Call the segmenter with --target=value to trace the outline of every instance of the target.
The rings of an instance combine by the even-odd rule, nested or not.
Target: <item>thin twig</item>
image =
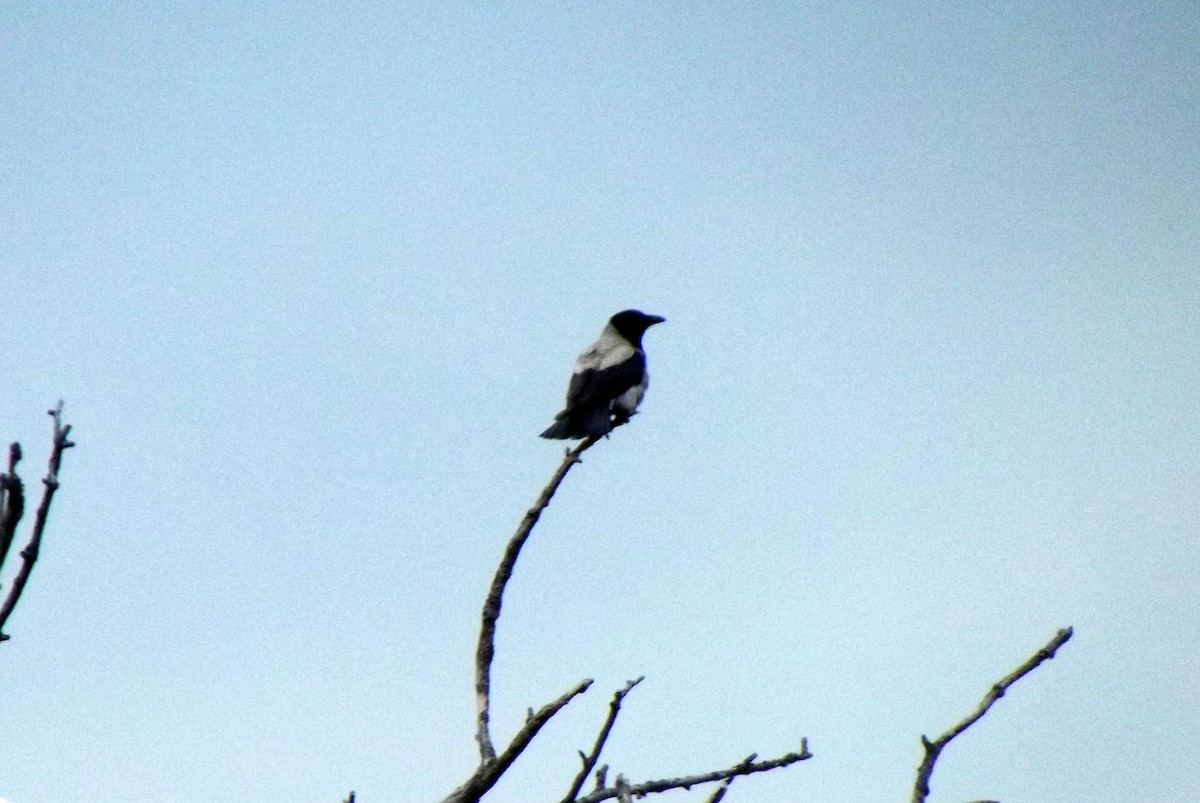
[[[506,771],[516,759],[525,749],[543,726],[575,697],[587,691],[593,683],[593,679],[585,679],[559,698],[543,707],[531,716],[513,738],[509,745],[494,761],[494,770],[497,778]]]
[[[503,557],[497,569],[483,608],[480,634],[476,652],[475,679],[477,726],[476,736],[482,765],[494,761],[496,756],[489,729],[490,687],[490,670],[494,655],[494,644],[496,625],[500,615],[504,590],[512,574],[519,554],[533,528],[572,466],[579,462],[582,454],[597,442],[598,438],[589,437],[567,451],[559,467],[533,507],[529,509],[507,546]]]
[[[55,408],[48,411],[53,420],[53,443],[46,476],[43,480],[44,488],[42,498],[36,513],[30,541],[20,554],[23,562],[13,581],[13,585],[0,611],[0,642],[10,638],[2,632],[4,626],[20,598],[39,554],[42,536],[53,496],[59,485],[58,478],[63,451],[76,445],[68,439],[72,426],[60,424],[63,404],[61,399]]]
[[[774,759],[756,761],[757,755],[753,754],[738,764],[727,769],[678,778],[649,781],[628,786],[628,793],[636,799],[674,789],[689,789],[694,786],[782,768],[813,757],[808,750],[807,740],[802,739],[800,752],[789,753]],[[618,797],[618,790],[614,787],[605,787],[578,799],[577,803],[596,803]]]
[[[1067,627],[1059,630],[1052,639],[1012,672],[991,687],[976,710],[932,742],[927,737],[921,736],[925,754],[919,767],[912,797],[913,803],[924,803],[930,791],[929,783],[937,760],[942,750],[955,738],[984,716],[996,701],[1000,699],[1011,686],[1044,662],[1053,658],[1055,654],[1073,635],[1073,628]]]
[[[644,675],[629,681],[626,685],[615,693],[611,702],[609,713],[603,725],[590,754],[585,755],[581,753],[582,767],[573,782],[567,795],[563,798],[562,803],[570,803],[575,800],[586,779],[595,767],[605,743],[616,721],[622,702],[632,689],[644,680]]]
[[[493,760],[481,763],[469,780],[444,799],[441,803],[472,803],[481,799],[484,794],[492,788],[527,747],[539,731],[547,722],[573,699],[587,690],[593,682],[590,678],[583,681],[556,700],[540,709],[531,716],[513,738],[509,745]]]

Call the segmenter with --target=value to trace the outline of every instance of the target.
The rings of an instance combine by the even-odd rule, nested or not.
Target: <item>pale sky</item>
[[[586,676],[597,684],[555,719],[489,802],[559,800],[602,721],[612,692],[639,674],[604,760],[633,781],[698,772],[810,745],[813,761],[733,785],[726,803],[907,801],[925,733],[935,735],[971,710],[991,685],[1068,624],[1076,637],[942,755],[931,801],[1200,800],[1193,747],[1200,738],[1200,421],[1200,138],[1200,7],[1193,3],[745,3],[5,4],[0,11],[0,438],[23,442],[25,483],[36,489],[48,448],[46,408],[62,397],[79,446],[68,454],[40,562],[0,649],[0,794],[18,803],[191,803],[250,800],[333,803],[356,789],[360,803],[440,800],[474,765],[472,659],[482,597],[507,539],[559,461],[562,446],[537,439],[561,404],[572,360],[616,310],[634,306],[669,319],[646,336],[652,382],[640,415],[575,469],[523,553],[504,605],[494,675],[496,739]],[[663,801],[705,801],[701,789]]]

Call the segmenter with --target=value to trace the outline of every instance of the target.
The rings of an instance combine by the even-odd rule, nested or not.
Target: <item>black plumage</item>
[[[576,439],[606,435],[615,427],[627,422],[637,409],[648,386],[645,352],[642,348],[642,336],[649,327],[666,320],[660,316],[648,315],[636,310],[625,310],[612,316],[598,339],[576,359],[564,409],[556,415],[554,424],[541,433],[541,437],[552,439]]]

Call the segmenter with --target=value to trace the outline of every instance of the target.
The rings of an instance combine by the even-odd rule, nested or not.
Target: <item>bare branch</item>
[[[47,474],[43,481],[44,487],[42,499],[36,512],[34,525],[30,540],[20,554],[23,562],[13,581],[13,585],[0,611],[0,642],[9,639],[2,630],[20,598],[39,554],[42,536],[54,494],[59,485],[58,478],[63,451],[76,445],[68,439],[72,426],[60,424],[63,402],[59,401],[56,407],[47,413],[53,418],[53,442]],[[10,451],[10,469],[15,466],[15,462],[21,455],[18,447]],[[6,485],[8,495],[12,493],[11,485]]]
[[[779,769],[813,757],[808,750],[806,739],[802,739],[800,752],[789,753],[774,759],[756,761],[758,755],[754,753],[738,764],[727,769],[678,778],[650,781],[627,786],[628,794],[634,798],[640,798],[674,789],[688,789],[701,784],[729,780],[736,777]],[[594,803],[615,798],[621,793],[615,786],[600,789],[584,797],[578,798],[577,803]]]
[[[631,787],[624,775],[619,773],[614,783],[615,796],[618,803],[633,803],[633,800]]]
[[[587,680],[537,712],[530,710],[525,723],[502,753],[497,756],[490,732],[490,674],[494,656],[496,630],[506,586],[512,576],[519,554],[539,519],[570,470],[599,439],[591,436],[567,451],[560,465],[533,506],[528,510],[508,544],[495,574],[483,607],[475,665],[476,713],[476,739],[480,754],[479,766],[468,780],[444,799],[441,803],[477,803],[499,780],[526,748],[544,724],[575,697],[587,690],[593,681]],[[624,698],[643,678],[637,678],[615,693],[609,713],[590,753],[580,752],[582,768],[574,779],[564,803],[595,803],[616,798],[622,803],[672,789],[689,789],[694,785],[724,781],[723,790],[732,778],[777,769],[812,757],[803,739],[800,752],[760,762],[755,754],[727,769],[691,776],[631,784],[619,773],[613,787],[606,786],[607,766],[597,767],[601,753],[614,725]],[[577,797],[590,772],[595,776],[595,790],[585,797]],[[724,792],[718,790],[717,802]]]
[[[525,749],[543,726],[560,710],[577,696],[585,692],[593,683],[593,679],[586,679],[557,699],[543,707],[531,716],[513,738],[509,745],[497,758],[494,763],[497,777],[508,769],[515,760]]]
[[[728,778],[717,788],[709,799],[707,803],[720,803],[725,796],[734,779],[732,778]]]
[[[624,699],[632,689],[645,679],[643,675],[638,678],[628,681],[626,685],[615,693],[611,702],[609,712],[590,754],[586,755],[580,752],[582,767],[575,778],[569,791],[561,803],[570,803],[575,800],[585,781],[596,765],[604,745],[614,725],[622,703]]]
[[[932,742],[922,735],[925,755],[919,767],[912,797],[913,803],[924,803],[930,791],[929,783],[937,760],[942,750],[955,738],[984,716],[996,701],[1000,699],[1011,686],[1044,662],[1053,658],[1055,654],[1073,635],[1073,627],[1058,630],[1054,638],[1008,675],[993,685],[976,710]]]
[[[491,789],[517,758],[528,746],[541,728],[557,713],[573,699],[587,690],[593,682],[590,678],[583,681],[556,700],[534,713],[517,733],[508,746],[498,757],[482,763],[468,781],[445,798],[441,803],[473,803],[481,799],[484,794]]]
[[[531,533],[533,528],[572,466],[579,462],[582,454],[597,442],[598,438],[589,437],[567,451],[559,467],[533,507],[528,510],[518,528],[506,547],[505,553],[497,569],[483,608],[480,634],[476,653],[475,680],[477,723],[476,740],[480,749],[481,765],[496,760],[496,755],[489,730],[490,688],[490,670],[494,655],[494,644],[496,625],[500,615],[504,590],[512,574],[521,549]]]
[[[12,543],[17,526],[24,512],[24,489],[22,481],[16,473],[16,466],[22,457],[20,444],[15,442],[10,445],[7,473],[0,474],[0,568],[2,568]]]

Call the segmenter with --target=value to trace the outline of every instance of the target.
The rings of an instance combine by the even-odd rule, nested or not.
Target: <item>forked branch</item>
[[[995,702],[1001,698],[1011,686],[1044,662],[1053,658],[1055,654],[1073,635],[1073,629],[1068,627],[1058,631],[1050,641],[1008,675],[993,685],[978,707],[969,715],[933,741],[921,736],[925,754],[919,767],[912,797],[913,803],[924,803],[930,791],[929,783],[937,760],[943,749],[953,740],[985,715]]]
[[[490,674],[494,656],[496,626],[501,612],[504,591],[513,574],[519,554],[539,519],[570,470],[599,439],[588,437],[566,452],[560,465],[534,504],[527,512],[506,547],[484,603],[475,661],[476,718],[476,739],[480,757],[479,765],[466,782],[444,799],[441,803],[475,803],[494,786],[546,723],[573,699],[587,690],[593,681],[586,680],[537,712],[531,710],[526,722],[502,753],[497,754],[489,729],[490,703]],[[800,751],[759,762],[756,754],[727,769],[689,776],[632,784],[619,773],[612,787],[606,784],[607,766],[596,768],[602,751],[614,725],[625,697],[643,678],[637,678],[615,693],[610,710],[590,753],[580,752],[582,767],[573,780],[563,803],[594,803],[615,798],[622,803],[673,789],[687,789],[700,784],[721,783],[712,800],[720,801],[733,778],[781,768],[812,757],[803,739]],[[594,772],[595,790],[580,798],[580,791],[589,774]]]
[[[526,748],[539,731],[547,722],[573,699],[587,690],[593,681],[589,679],[583,681],[556,700],[529,716],[524,726],[519,730],[505,750],[497,757],[489,761],[482,762],[466,783],[445,798],[441,803],[474,803],[493,787]]]
[[[635,799],[675,789],[690,789],[697,785],[716,782],[727,782],[737,777],[779,769],[812,758],[813,754],[809,752],[806,739],[801,739],[800,752],[791,752],[774,759],[757,761],[757,754],[752,754],[741,762],[729,768],[690,776],[649,781],[630,785],[619,777],[619,782],[610,787],[603,787],[583,797],[577,798],[577,803],[595,803],[616,798],[623,794]]]
[[[576,798],[588,776],[596,766],[605,743],[614,725],[624,699],[632,689],[644,680],[644,675],[629,681],[624,687],[615,693],[610,704],[609,713],[601,729],[591,752],[586,755],[580,752],[582,765],[562,803],[572,803]]]
[[[476,712],[476,738],[480,754],[479,766],[468,780],[445,799],[442,803],[471,803],[480,799],[499,779],[526,748],[546,722],[573,699],[587,690],[593,681],[586,680],[535,713],[531,711],[524,725],[501,754],[497,755],[489,730],[490,702],[490,672],[493,661],[496,626],[501,612],[504,590],[512,575],[521,550],[531,534],[534,527],[568,473],[585,451],[597,442],[597,438],[587,438],[566,452],[560,465],[531,508],[526,513],[507,546],[495,574],[483,607],[475,664]]]
[[[496,571],[482,610],[482,619],[475,664],[475,680],[477,723],[476,739],[482,764],[494,761],[496,756],[489,729],[490,691],[490,670],[494,655],[495,628],[501,612],[503,592],[512,574],[521,550],[540,517],[569,471],[580,459],[582,454],[598,441],[590,436],[567,451],[561,464],[533,506],[527,512],[507,546],[503,557]]]
[[[53,497],[59,485],[58,478],[63,452],[75,445],[68,437],[72,426],[61,424],[63,402],[59,401],[56,407],[48,411],[53,420],[53,439],[47,474],[43,480],[43,494],[35,516],[33,528],[29,542],[20,553],[22,563],[0,610],[0,642],[10,638],[2,632],[4,626],[18,603],[39,555],[43,533]],[[14,444],[10,447],[9,468],[0,485],[3,489],[3,509],[0,513],[0,544],[3,548],[0,558],[7,552],[24,506],[22,482],[15,474],[15,467],[21,456],[19,444]]]

